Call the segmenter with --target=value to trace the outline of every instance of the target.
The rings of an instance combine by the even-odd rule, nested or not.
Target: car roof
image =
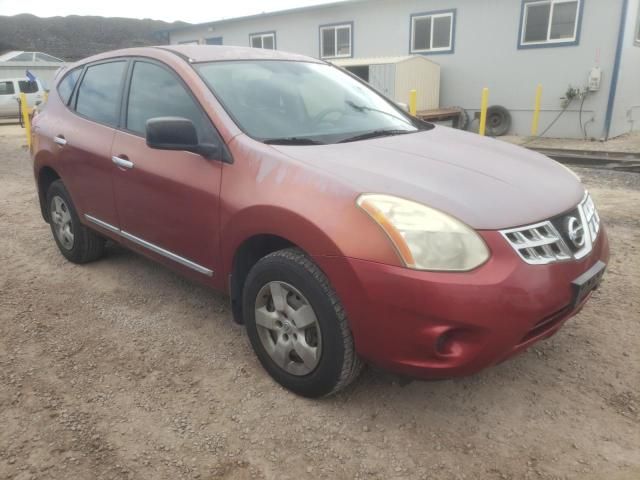
[[[275,50],[248,47],[234,46],[192,45],[166,45],[158,48],[172,51],[183,56],[186,56],[194,62],[202,62],[232,60],[284,60],[310,62],[321,63],[318,59],[302,55]]]
[[[71,66],[81,65],[94,61],[103,60],[115,57],[132,56],[148,56],[156,59],[162,52],[170,52],[192,63],[232,60],[279,60],[322,63],[323,61],[307,56],[274,50],[247,47],[233,46],[198,45],[162,45],[150,47],[137,47],[106,52],[80,60]]]

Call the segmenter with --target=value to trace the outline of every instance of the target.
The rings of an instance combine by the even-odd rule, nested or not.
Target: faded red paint
[[[227,291],[235,253],[246,240],[258,234],[278,235],[303,249],[324,270],[347,310],[359,354],[369,361],[398,372],[431,379],[472,373],[506,358],[539,339],[554,333],[574,311],[564,310],[571,302],[570,282],[599,260],[608,261],[608,242],[603,228],[592,252],[581,260],[536,267],[523,262],[496,230],[538,222],[576,207],[584,195],[584,188],[572,174],[548,158],[508,144],[440,127],[421,133],[335,145],[291,147],[265,145],[243,134],[187,61],[164,48],[127,49],[91,57],[82,63],[115,57],[147,57],[164,63],[181,77],[204,108],[232,154],[233,164],[207,160],[193,153],[151,150],[142,138],[83,119],[65,107],[53,89],[44,113],[34,119],[34,171],[37,179],[43,167],[53,168],[66,184],[82,221],[106,236],[214,288]],[[447,212],[479,231],[492,253],[489,262],[466,274],[422,272],[404,268],[388,239],[354,201],[363,192],[386,193],[408,198]],[[262,58],[319,62],[305,57],[257,49],[183,46],[170,48],[196,61]],[[208,278],[84,220],[85,212],[216,272]],[[560,310],[563,316],[540,334],[521,342],[533,325]],[[457,334],[446,353],[436,351],[436,337],[449,329]],[[123,170],[112,163],[111,155],[128,158],[136,164],[134,170]],[[53,138],[61,135],[69,142],[64,148],[54,143]]]

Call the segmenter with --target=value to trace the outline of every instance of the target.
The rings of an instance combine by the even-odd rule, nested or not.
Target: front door
[[[150,118],[171,116],[191,119],[197,127],[200,143],[222,143],[212,124],[180,78],[165,66],[147,60],[136,60],[132,68],[124,129],[116,132],[112,152],[113,159],[117,166],[114,172],[114,188],[118,213],[123,237],[133,243],[139,251],[150,254],[172,266],[176,266],[203,278],[210,277],[216,281],[215,274],[220,267],[219,238],[219,194],[223,164],[219,161],[206,159],[199,155],[188,152],[151,149],[145,143],[145,123]]]

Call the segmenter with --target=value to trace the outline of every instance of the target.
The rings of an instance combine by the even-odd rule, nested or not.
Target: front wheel
[[[318,397],[335,393],[350,384],[359,375],[362,365],[355,351],[354,344],[343,307],[322,271],[305,255],[298,249],[285,249],[273,253],[260,260],[249,273],[243,292],[243,305],[244,319],[251,343],[262,365],[278,383],[297,394],[307,397]]]

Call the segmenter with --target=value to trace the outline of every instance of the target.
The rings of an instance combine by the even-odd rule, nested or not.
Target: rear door
[[[70,111],[60,116],[56,124],[47,128],[58,147],[58,163],[63,171],[63,179],[84,222],[88,221],[110,231],[119,227],[113,192],[112,175],[114,168],[111,158],[111,151],[115,130],[119,121],[123,85],[128,64],[127,60],[114,60],[93,64],[86,67],[69,103]],[[65,77],[60,83],[59,88],[66,88]],[[72,70],[68,75],[78,74]]]
[[[15,86],[15,82],[12,80],[0,80],[0,117],[18,117],[18,110],[19,108],[17,92]]]
[[[185,270],[212,277],[219,268],[219,195],[223,165],[221,161],[206,159],[196,153],[152,149],[147,146],[145,138],[146,122],[149,118],[172,116],[190,119],[195,124],[200,142],[219,144],[222,148],[222,141],[207,115],[179,76],[165,65],[149,60],[135,60],[130,75],[128,94],[123,114],[123,130],[116,132],[112,150],[113,159],[120,164],[114,171],[114,186],[118,213],[123,236],[135,244],[141,252],[165,257],[165,262],[173,266],[181,265]]]

